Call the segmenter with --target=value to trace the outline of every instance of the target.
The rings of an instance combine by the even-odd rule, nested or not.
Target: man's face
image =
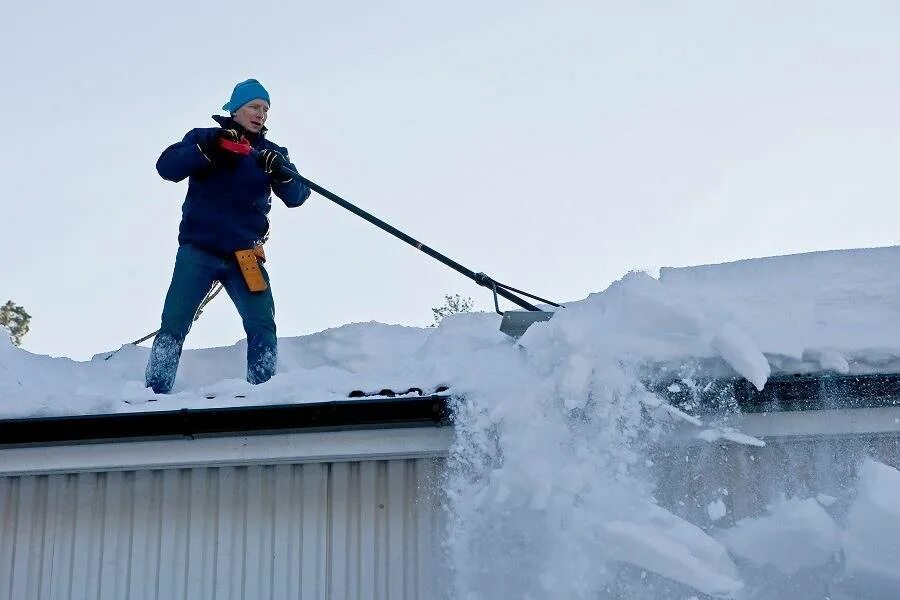
[[[239,124],[247,130],[254,133],[259,133],[266,121],[269,105],[265,100],[257,99],[249,102],[240,107],[234,114],[233,118]]]

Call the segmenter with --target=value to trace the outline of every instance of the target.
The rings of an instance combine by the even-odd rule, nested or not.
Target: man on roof
[[[183,205],[174,270],[162,312],[161,326],[153,344],[146,370],[146,385],[156,393],[167,393],[172,389],[183,345],[199,307],[216,282],[220,282],[229,295],[242,319],[247,338],[247,381],[253,384],[264,383],[276,372],[277,344],[273,298],[268,275],[262,263],[265,259],[262,247],[268,236],[272,191],[289,207],[301,206],[311,192],[302,181],[282,173],[282,166],[297,171],[289,161],[287,149],[266,139],[266,122],[271,102],[268,91],[254,78],[235,85],[230,100],[222,107],[230,116],[213,116],[219,127],[192,129],[178,142],[168,147],[157,161],[157,171],[165,179],[176,183],[188,178],[188,189]]]

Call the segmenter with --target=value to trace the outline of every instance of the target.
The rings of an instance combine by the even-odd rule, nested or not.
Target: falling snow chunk
[[[699,419],[672,405],[664,401],[658,396],[648,393],[642,393],[639,399],[643,405],[653,410],[654,413],[661,418],[666,418],[673,421],[680,422],[684,422],[699,427],[703,427],[703,422]]]
[[[786,575],[791,575],[802,569],[822,566],[832,559],[841,549],[840,536],[837,525],[814,498],[801,499],[781,499],[769,507],[769,514],[761,517],[742,519],[732,528],[721,531],[718,536],[734,555],[760,566],[769,566]]]
[[[710,502],[707,506],[707,513],[709,517],[712,521],[716,521],[724,517],[727,513],[725,503],[720,499]]]
[[[757,438],[743,433],[732,428],[722,427],[724,428],[711,428],[705,429],[697,433],[695,437],[708,442],[714,442],[720,440],[727,440],[738,444],[752,446],[761,447],[765,446],[765,442]]]
[[[816,496],[816,500],[824,507],[830,507],[836,502],[837,498],[833,496],[828,495],[820,493]]]
[[[724,323],[714,335],[711,345],[738,373],[753,383],[758,390],[762,390],[771,371],[769,363],[756,344],[748,334],[731,323]]]
[[[614,521],[604,524],[602,538],[609,547],[614,558],[631,563],[694,588],[704,593],[722,597],[734,597],[743,586],[739,578],[737,570],[723,546],[694,525],[657,506],[648,506],[649,512],[646,522],[632,522]]]

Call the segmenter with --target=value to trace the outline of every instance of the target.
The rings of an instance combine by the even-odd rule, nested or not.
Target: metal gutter
[[[424,397],[364,399],[316,403],[192,409],[165,411],[8,419],[0,419],[0,447],[137,440],[191,438],[240,434],[253,434],[440,426],[450,423],[446,395],[431,395]]]

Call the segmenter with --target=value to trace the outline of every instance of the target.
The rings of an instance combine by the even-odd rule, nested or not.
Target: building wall
[[[719,527],[727,527],[746,517],[755,517],[765,513],[767,506],[781,497],[809,498],[823,493],[837,499],[834,510],[845,511],[852,500],[859,465],[868,457],[900,469],[900,435],[893,432],[872,434],[858,434],[835,436],[767,437],[765,447],[757,447],[728,443],[696,443],[688,445],[657,446],[652,457],[652,474],[657,485],[653,496],[665,507],[695,523],[712,525],[706,512],[707,504],[720,499],[727,508],[726,516],[714,524]]]
[[[442,585],[438,543],[442,520],[436,482],[442,461],[439,457],[410,459],[88,472],[0,477],[0,599],[194,599],[339,599],[404,600],[437,598]]]

